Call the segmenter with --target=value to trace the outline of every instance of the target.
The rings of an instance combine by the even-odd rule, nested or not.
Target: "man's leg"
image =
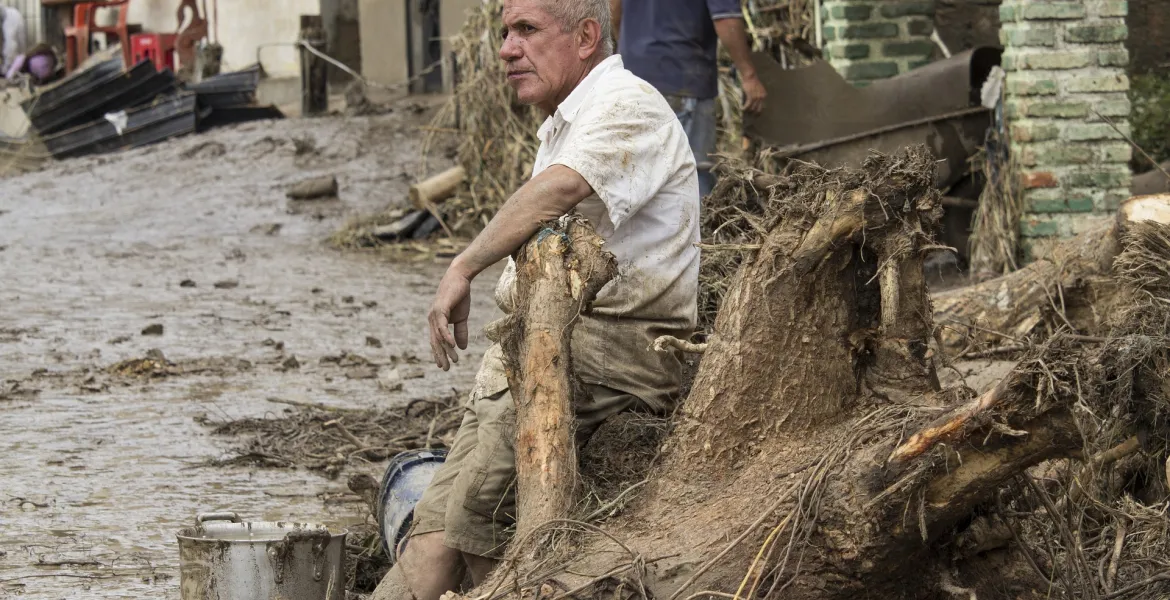
[[[715,179],[710,170],[712,160],[711,155],[716,150],[717,134],[715,111],[715,99],[700,99],[675,96],[667,97],[686,134],[697,165],[701,196],[706,197],[714,187]]]
[[[463,557],[474,585],[479,586],[487,579],[487,577],[499,562],[497,559],[469,554],[464,553]]]
[[[413,535],[399,559],[375,590],[372,600],[438,600],[445,592],[457,590],[463,578],[465,565],[460,552],[444,545],[444,531]]]
[[[478,442],[479,420],[471,407],[466,411],[451,449],[415,508],[412,527],[401,555],[374,592],[373,600],[438,600],[445,592],[457,590],[466,572],[466,564],[460,551],[445,545],[446,513],[451,487]]]
[[[463,459],[460,471],[451,483],[445,517],[445,545],[460,550],[475,584],[482,583],[501,558],[512,533],[516,513],[514,436],[515,432],[515,404],[509,392],[505,391],[496,395],[476,400],[473,409],[477,418],[476,443]],[[607,418],[640,405],[641,401],[634,396],[602,386],[590,385],[591,399],[576,407],[578,444],[583,443]]]

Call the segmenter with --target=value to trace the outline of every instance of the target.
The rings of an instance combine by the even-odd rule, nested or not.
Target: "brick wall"
[[[862,83],[903,73],[929,61],[935,48],[929,37],[933,31],[934,0],[825,0],[822,5],[823,37],[826,52],[832,65],[851,83]]]
[[[1128,132],[1129,112],[1125,15],[1128,3],[1124,0],[1045,1],[1007,0],[1000,6],[1001,40],[1005,48],[1002,65],[1007,72],[1005,112],[1011,128],[1012,153],[1021,170],[1021,187],[1025,204],[1021,232],[1026,257],[1040,252],[1055,237],[1074,235],[1096,224],[1128,197],[1130,146],[1095,111]]]

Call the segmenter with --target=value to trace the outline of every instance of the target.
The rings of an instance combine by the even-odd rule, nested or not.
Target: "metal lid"
[[[183,539],[237,542],[271,542],[280,541],[290,537],[307,539],[320,538],[332,538],[345,535],[345,530],[335,531],[322,524],[277,521],[243,522],[236,513],[203,513],[196,516],[196,526],[179,530],[178,538]]]

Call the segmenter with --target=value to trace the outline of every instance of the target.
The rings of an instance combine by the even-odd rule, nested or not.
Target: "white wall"
[[[319,14],[319,0],[218,0],[218,29],[213,14],[205,15],[209,22],[210,36],[224,47],[223,71],[232,71],[257,62],[257,49],[266,44],[280,43],[291,44],[298,40],[301,14]],[[178,29],[176,13],[179,4],[178,0],[131,0],[130,22],[142,24],[146,31],[173,32]],[[294,47],[266,47],[261,49],[260,59],[265,70],[272,77],[299,76],[299,55]],[[214,0],[208,0],[208,13],[215,13]]]
[[[362,61],[362,75],[381,84],[396,84],[405,82],[409,76],[406,24],[406,0],[359,0]],[[469,9],[476,6],[481,0],[440,0],[440,30],[444,40],[443,48],[444,58],[451,52],[448,39],[459,34]]]

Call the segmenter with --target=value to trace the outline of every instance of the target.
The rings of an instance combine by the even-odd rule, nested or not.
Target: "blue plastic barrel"
[[[381,533],[383,548],[392,565],[404,546],[402,544],[411,525],[414,509],[438,469],[444,461],[447,454],[446,450],[410,450],[396,455],[389,463],[383,478],[379,496],[377,517]]]

